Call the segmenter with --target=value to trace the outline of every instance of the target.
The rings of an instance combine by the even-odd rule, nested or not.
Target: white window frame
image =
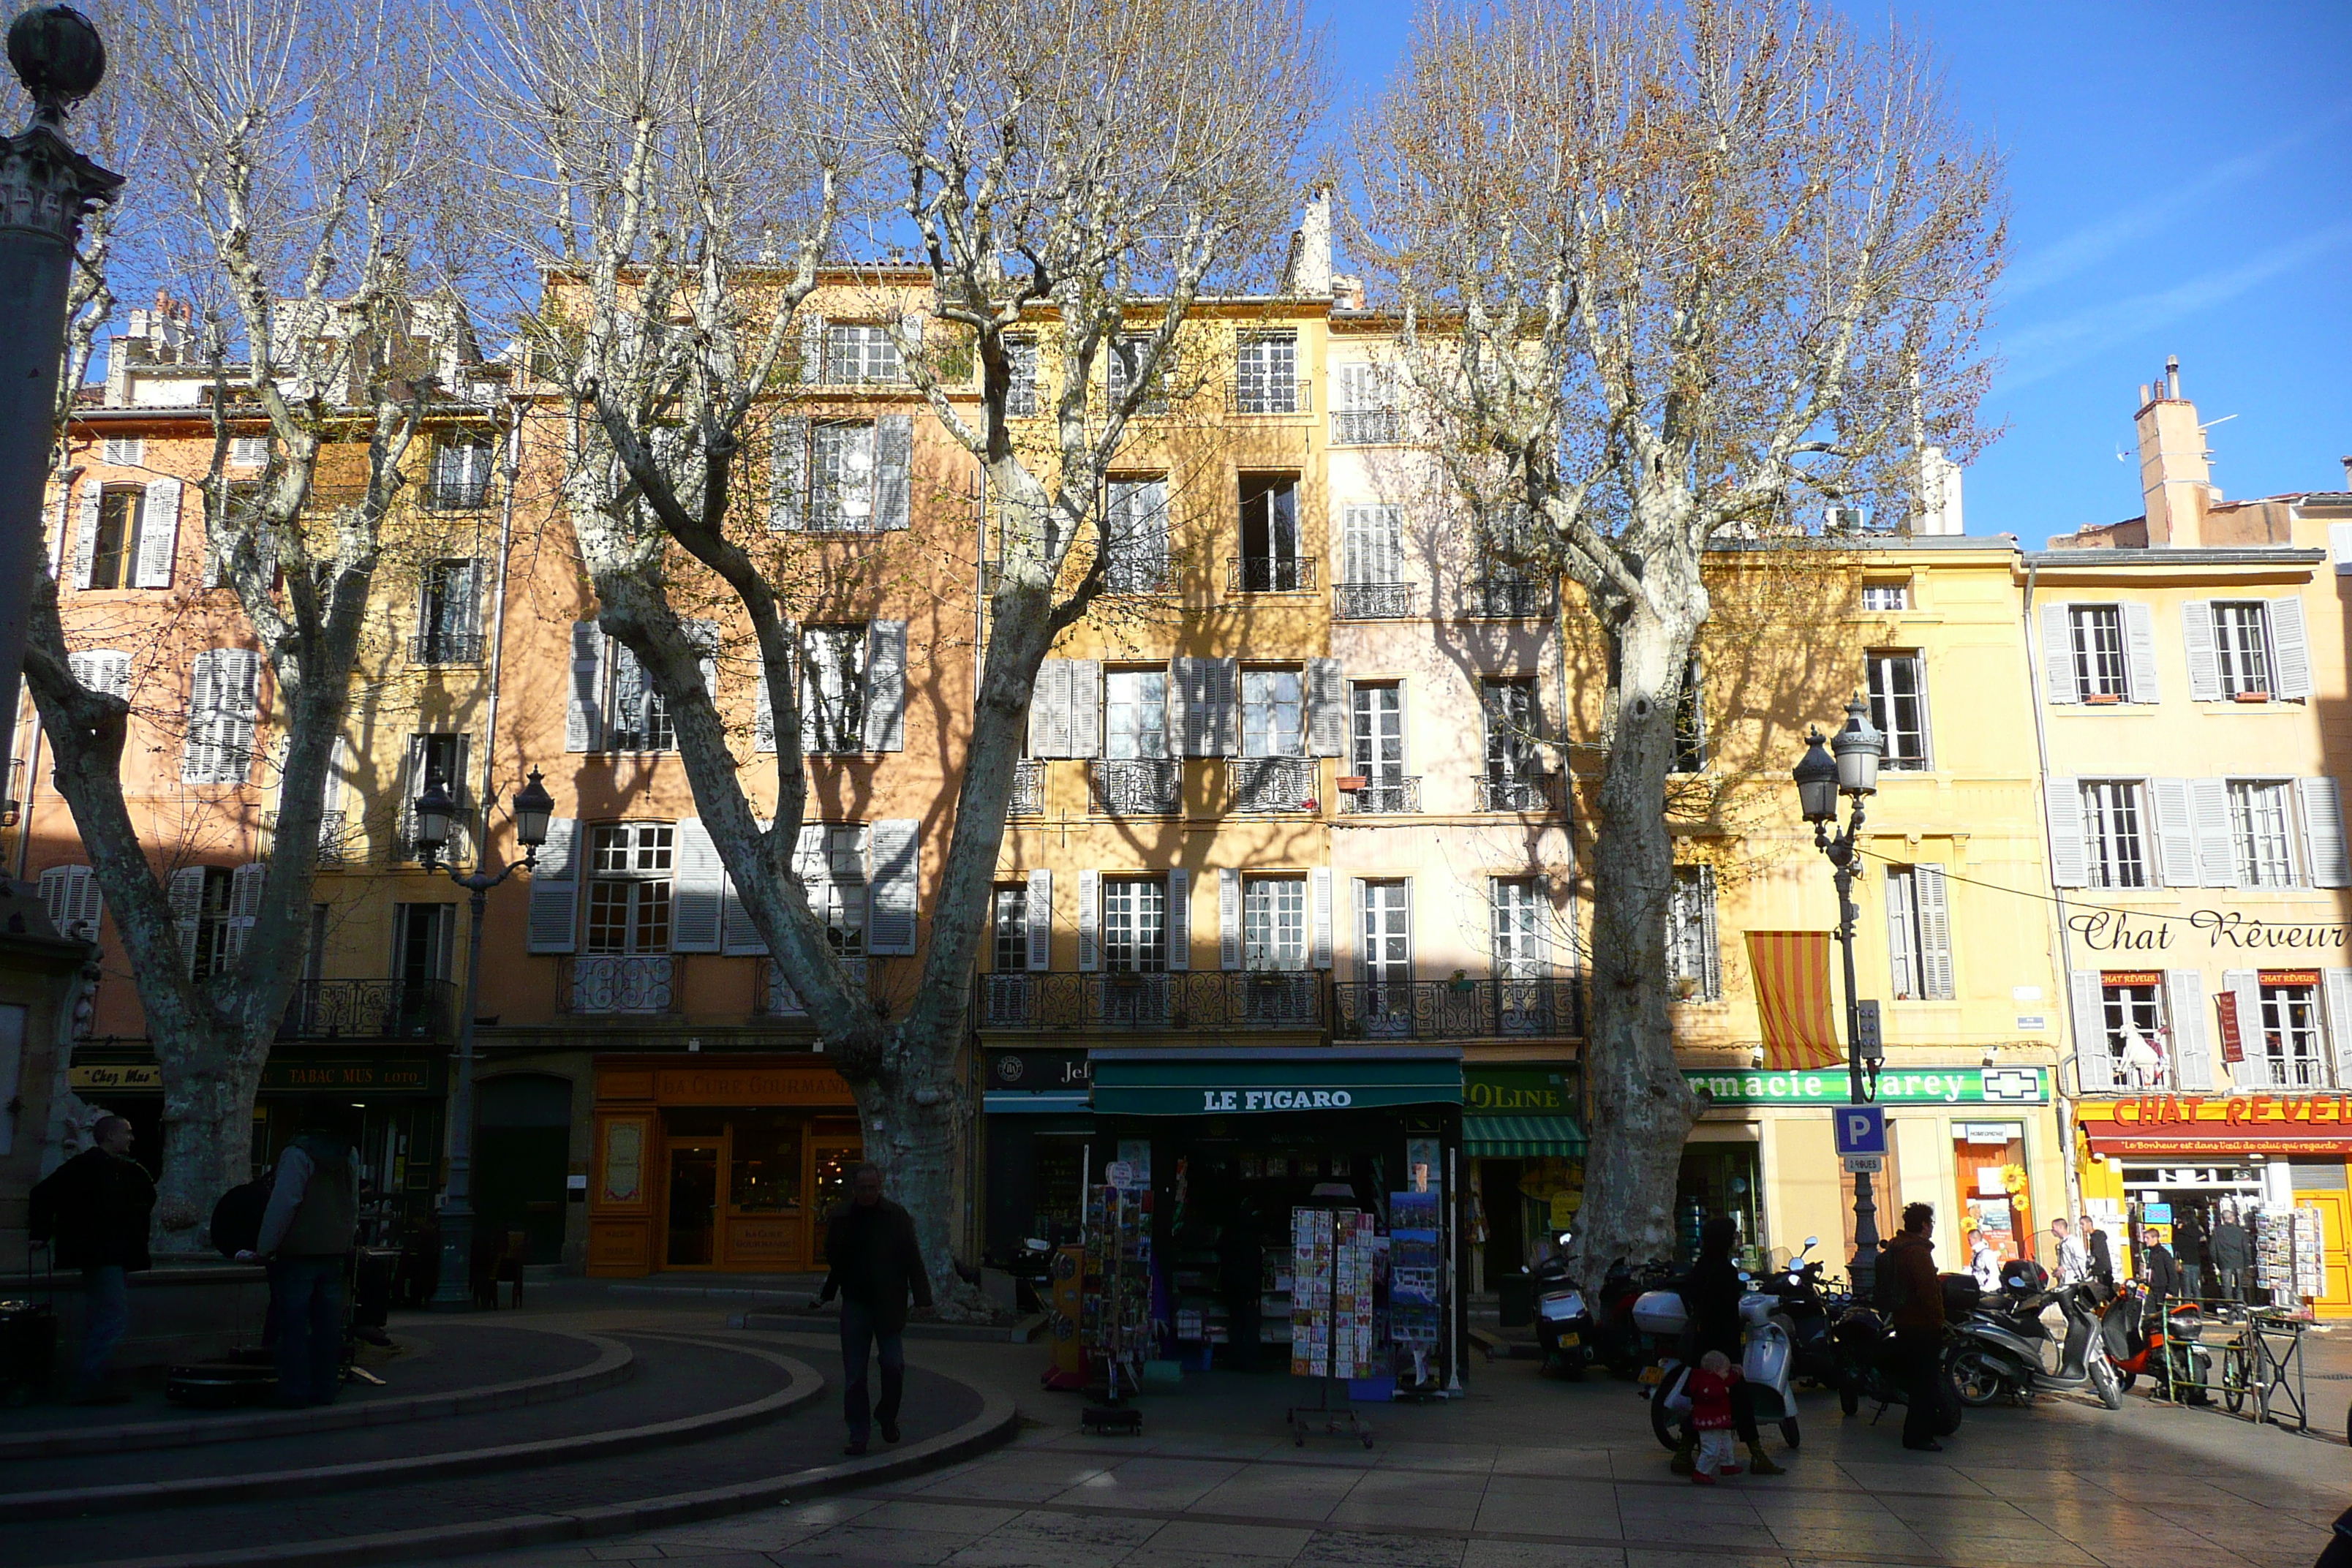
[[[1702,865],[1676,865],[1668,903],[1666,949],[1667,977],[1678,986],[1687,982],[1691,994],[1683,1000],[1711,1003],[1721,1000],[1720,956],[1717,933],[1716,889],[1712,867]]]
[[[1241,672],[1242,755],[1245,757],[1304,757],[1307,739],[1306,679],[1299,667],[1244,668]]]
[[[898,384],[905,380],[903,361],[886,327],[877,323],[826,322],[824,331],[824,384],[830,385]]]
[[[607,637],[604,711],[606,716],[604,751],[617,752],[662,752],[677,751],[675,730],[665,700],[631,648],[616,638]]]
[[[867,629],[866,626],[819,626],[803,627],[802,635],[802,691],[803,752],[807,754],[854,754],[864,751]]]
[[[2294,780],[2279,778],[2233,778],[2227,780],[2231,839],[2238,885],[2244,888],[2294,888],[2301,885],[2295,843]]]
[[[1289,414],[1298,412],[1298,340],[1297,332],[1271,331],[1242,333],[1237,348],[1235,411],[1244,414]]]
[[[1540,879],[1532,878],[1491,878],[1489,894],[1491,915],[1491,963],[1495,979],[1506,981],[1524,981],[1543,978],[1548,963],[1547,902]]]
[[[1480,682],[1480,708],[1483,726],[1486,778],[1497,781],[1528,781],[1540,775],[1540,755],[1532,735],[1536,721],[1535,687],[1532,679],[1488,676]]]
[[[1363,681],[1351,684],[1349,718],[1350,771],[1374,791],[1402,787],[1407,773],[1403,688],[1402,681]]]
[[[1303,874],[1245,875],[1243,881],[1244,969],[1253,972],[1302,972],[1310,968],[1308,879]]]
[[[2268,603],[2258,600],[2214,601],[2210,603],[2216,667],[2221,700],[2234,700],[2240,694],[2276,696],[2275,644]]]
[[[1169,939],[1166,875],[1105,876],[1101,880],[1100,953],[1102,972],[1111,973],[1158,973],[1167,972]]]
[[[1102,756],[1111,760],[1164,758],[1174,754],[1170,743],[1168,674],[1166,667],[1133,667],[1105,669],[1103,677],[1104,728]]]
[[[1413,979],[1412,956],[1411,882],[1405,878],[1359,879],[1358,883],[1358,979],[1364,984],[1388,987],[1403,987]]]
[[[2069,657],[2073,662],[2074,701],[2087,702],[2109,696],[2120,703],[2133,700],[2125,607],[2121,603],[2085,603],[2067,605]],[[2105,634],[2112,630],[2111,647]]]
[[[1030,936],[1028,912],[1029,889],[1024,883],[999,884],[992,890],[991,917],[994,973],[1024,973],[1027,970]]]
[[[2161,984],[2143,986],[2116,986],[2101,982],[2102,1017],[2105,1026],[2105,1044],[2110,1060],[2112,1079],[2118,1089],[2162,1087],[2170,1081],[2176,1070],[2167,1023],[2167,989]],[[2145,1006],[2152,1022],[2149,1027],[2138,1031],[2158,1052],[2160,1061],[2156,1082],[2144,1086],[2131,1082],[2124,1058],[2124,1029],[2137,1026],[2131,1010]],[[2128,994],[2144,990],[2150,994],[2144,1000]]]
[[[2083,779],[2080,784],[2083,814],[2086,886],[2102,889],[2147,889],[2156,886],[2149,830],[2149,792],[2143,781],[2135,779]]]
[[[1909,610],[1909,584],[1906,579],[1895,581],[1865,581],[1862,587],[1862,608],[1866,613],[1904,613]]]
[[[1872,721],[1885,738],[1886,749],[1881,766],[1894,771],[1933,771],[1933,752],[1924,658],[1918,650],[1880,649],[1867,653],[1868,698]],[[1896,672],[1907,669],[1912,689],[1908,695],[1896,689]],[[1900,723],[1902,705],[1908,700],[1916,723],[1907,727]]]
[[[810,428],[810,491],[805,525],[808,531],[856,533],[876,531],[877,462],[879,429],[876,421],[827,421],[813,423]]]
[[[591,826],[587,900],[580,952],[600,956],[667,953],[677,926],[672,887],[675,873],[677,830],[674,823],[628,822]],[[599,946],[599,889],[608,910],[618,900],[622,946]],[[659,943],[646,942],[655,906],[658,905]]]
[[[2259,981],[2260,1036],[2252,1044],[2265,1058],[2269,1085],[2290,1089],[2332,1088],[2327,1035],[2324,1023],[2322,985],[2283,985]],[[2275,1053],[2270,1047],[2274,1039],[2283,1048]],[[2308,1048],[2298,1051],[2298,1042]]]

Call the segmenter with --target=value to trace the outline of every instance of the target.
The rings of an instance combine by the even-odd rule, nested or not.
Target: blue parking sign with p
[[[1835,1148],[1840,1155],[1885,1154],[1886,1147],[1885,1111],[1879,1105],[1839,1107],[1835,1111]]]

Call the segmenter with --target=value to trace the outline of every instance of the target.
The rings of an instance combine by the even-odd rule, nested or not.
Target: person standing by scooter
[[[1935,1219],[1932,1205],[1914,1202],[1902,1211],[1903,1231],[1881,1256],[1877,1266],[1892,1275],[1882,1297],[1889,1306],[1895,1332],[1898,1368],[1906,1400],[1903,1447],[1921,1451],[1942,1451],[1937,1437],[1938,1389],[1945,1322],[1942,1290],[1933,1257],[1932,1239]]]
[[[2085,1282],[2091,1276],[2089,1258],[2083,1241],[2072,1234],[2067,1220],[2060,1216],[2052,1221],[2055,1257],[2055,1274],[2061,1288]]]
[[[1709,1219],[1703,1227],[1700,1254],[1684,1285],[1683,1293],[1689,1318],[1691,1342],[1685,1360],[1696,1366],[1708,1352],[1721,1352],[1734,1366],[1741,1361],[1743,1349],[1739,1301],[1747,1289],[1730,1255],[1738,1238],[1737,1226],[1727,1215]],[[1768,1458],[1763,1449],[1750,1388],[1742,1381],[1730,1386],[1730,1406],[1733,1424],[1749,1456],[1748,1473],[1762,1476],[1783,1474],[1785,1468]],[[1694,1450],[1685,1448],[1677,1453],[1672,1466],[1675,1474],[1692,1474],[1696,1464]]]

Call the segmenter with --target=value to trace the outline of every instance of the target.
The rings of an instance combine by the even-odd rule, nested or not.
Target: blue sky
[[[2137,389],[2174,353],[2203,421],[2235,416],[2210,432],[2217,481],[2230,498],[2347,487],[2338,458],[2352,453],[2352,99],[2342,84],[2352,58],[2352,5],[2341,1],[2224,5],[1949,0],[1911,8],[1845,5],[1864,27],[1882,26],[1890,14],[1934,39],[1956,110],[2006,152],[2013,205],[2013,263],[2001,289],[1996,338],[2006,364],[1987,413],[2009,430],[1967,473],[1968,531],[2016,533],[2031,546],[2052,534],[2140,514],[2130,426]],[[1409,27],[1410,0],[1318,1],[1339,76],[1340,107],[1385,83]]]

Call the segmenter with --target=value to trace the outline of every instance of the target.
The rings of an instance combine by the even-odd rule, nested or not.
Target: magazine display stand
[[[1376,1215],[1351,1208],[1293,1208],[1293,1279],[1291,1329],[1291,1375],[1316,1378],[1321,1390],[1315,1406],[1291,1406],[1285,1415],[1297,1447],[1319,1426],[1322,1435],[1356,1436],[1369,1449],[1375,1435],[1357,1414],[1343,1385],[1348,1379],[1371,1377],[1376,1371],[1375,1350],[1380,1343],[1375,1297],[1375,1267],[1378,1247]],[[1333,1403],[1333,1383],[1342,1383],[1338,1405]]]
[[[1088,1392],[1099,1401],[1082,1412],[1082,1428],[1091,1431],[1140,1433],[1141,1412],[1124,1403],[1141,1383],[1142,1363],[1152,1356],[1151,1194],[1149,1189],[1127,1190],[1105,1184],[1088,1189],[1081,1338],[1090,1374]]]

